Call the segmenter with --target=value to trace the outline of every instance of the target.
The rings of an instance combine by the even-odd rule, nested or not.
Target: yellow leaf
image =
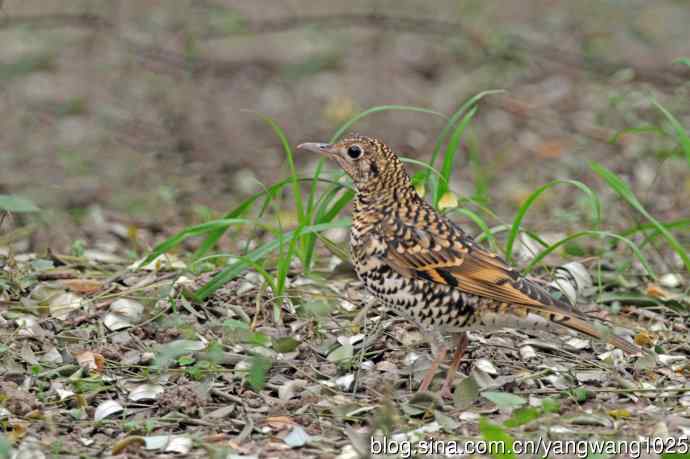
[[[84,351],[76,355],[76,359],[79,365],[90,372],[93,371],[101,374],[104,369],[105,359],[102,354],[91,351]]]
[[[92,294],[98,292],[103,286],[103,282],[93,279],[86,279],[79,278],[75,279],[66,279],[61,282],[64,286],[73,292],[85,294]]]
[[[454,208],[458,206],[458,199],[454,192],[448,191],[443,195],[439,201],[438,207],[442,210],[449,208]]]
[[[418,195],[423,198],[425,196],[426,192],[426,188],[425,183],[421,182],[416,185],[415,184],[415,189]]]
[[[629,410],[625,409],[613,409],[615,410],[611,410],[607,413],[612,417],[618,419],[623,418],[627,418],[631,416],[631,414]]]
[[[283,227],[291,228],[296,227],[299,223],[298,215],[295,211],[289,210],[283,210],[278,212],[277,219]]]
[[[663,300],[665,299],[669,299],[670,295],[667,291],[660,286],[653,283],[649,283],[647,287],[647,295],[654,298],[658,298]]]
[[[135,450],[144,448],[146,444],[145,438],[141,436],[130,436],[122,439],[116,442],[113,446],[111,451],[113,455],[118,455],[126,451],[130,446],[135,446],[131,449]]]
[[[28,428],[30,424],[27,422],[16,420],[12,420],[8,422],[9,430],[6,430],[8,439],[12,444],[16,444],[27,434]]]
[[[653,344],[655,340],[653,335],[648,332],[643,330],[638,333],[634,338],[636,344],[643,347],[647,347]]]
[[[139,235],[139,231],[138,227],[133,225],[129,225],[127,228],[127,233],[128,237],[131,241],[135,241],[137,240]]]

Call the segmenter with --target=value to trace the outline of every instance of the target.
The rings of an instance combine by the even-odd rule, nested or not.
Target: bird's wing
[[[525,309],[538,314],[550,322],[599,339],[603,339],[629,353],[636,353],[640,351],[638,347],[614,335],[606,336],[592,325],[586,316],[567,303],[552,297],[545,289],[521,275],[498,256],[480,247],[450,221],[440,219],[428,210],[422,224],[418,222],[405,222],[398,218],[390,218],[380,224],[380,229],[387,247],[384,255],[389,266],[402,275],[452,286],[462,291],[497,301],[497,307],[518,310]]]
[[[422,225],[403,222],[399,219],[389,219],[380,224],[387,245],[386,258],[393,269],[406,276],[423,278],[437,283],[450,285],[462,291],[502,302],[535,306],[555,306],[573,312],[569,305],[552,297],[542,288],[533,282],[523,277],[498,256],[479,246],[454,225],[440,220]]]

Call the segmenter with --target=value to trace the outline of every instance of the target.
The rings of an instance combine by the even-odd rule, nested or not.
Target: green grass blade
[[[274,292],[278,291],[278,286],[277,286],[275,277],[273,276],[266,270],[262,264],[245,256],[238,256],[237,259],[247,264],[247,267],[254,269],[261,276],[271,289]]]
[[[495,235],[500,233],[510,231],[511,225],[506,224],[502,224],[489,228],[489,233],[483,232],[475,237],[475,241],[479,243],[483,243],[483,241],[488,239],[491,237],[495,237]]]
[[[669,112],[668,110],[655,100],[653,103],[665,116],[672,126],[680,144],[684,152],[689,166],[690,166],[690,138],[687,132],[674,115]]]
[[[621,138],[627,134],[642,133],[653,133],[659,135],[665,135],[665,133],[660,127],[651,125],[647,125],[643,126],[635,127],[623,129],[617,132],[610,137],[608,141],[609,143],[614,144],[618,143],[621,139]]]
[[[157,257],[167,252],[181,243],[188,238],[220,230],[224,231],[229,227],[235,225],[250,224],[255,222],[249,219],[231,218],[223,218],[225,219],[214,220],[198,225],[188,227],[172,236],[156,246],[155,246],[150,255],[141,262],[140,266],[146,265],[152,261]]]
[[[290,144],[285,133],[272,118],[257,113],[272,129],[279,139],[286,156],[291,177],[290,177],[292,185],[294,197],[295,206],[300,224],[306,224],[300,183],[295,166],[293,154]]]
[[[348,252],[340,248],[337,244],[326,237],[320,233],[315,233],[317,237],[326,247],[329,251],[343,262],[349,262],[350,258]]]
[[[594,162],[590,162],[590,166],[594,172],[602,178],[625,202],[648,220],[661,234],[666,240],[669,245],[681,258],[687,270],[690,272],[690,257],[687,252],[665,226],[652,216],[643,206],[636,197],[628,185],[622,179],[599,163]]]
[[[363,118],[376,113],[395,110],[402,111],[408,111],[425,113],[440,117],[447,120],[447,116],[439,112],[429,109],[414,106],[392,105],[383,105],[381,106],[375,106],[353,116],[337,129],[335,133],[330,139],[330,143],[334,143],[348,130],[356,123]]]
[[[496,239],[488,225],[485,220],[481,218],[478,214],[466,208],[457,207],[459,208],[452,209],[450,212],[454,213],[458,213],[463,215],[467,217],[475,223],[482,231],[478,236],[478,238],[487,239],[491,248],[494,252],[498,251]]]
[[[472,136],[467,143],[469,156],[469,163],[472,170],[472,174],[474,182],[474,200],[486,206],[489,202],[489,192],[490,188],[489,177],[486,167],[482,166],[480,158],[479,146],[475,136]]]
[[[488,95],[506,92],[504,90],[488,90],[479,93],[468,100],[450,117],[438,136],[429,163],[433,167],[436,163],[442,146],[445,142],[447,137],[468,109],[475,105],[479,100]],[[435,196],[435,190],[436,184],[432,180],[430,189],[431,187],[432,196]],[[431,175],[427,174],[424,181],[429,181]]]
[[[618,240],[626,244],[631,250],[651,277],[656,277],[656,274],[636,244],[630,240],[618,234],[606,231],[592,230],[586,230],[568,236],[553,244],[549,245],[532,259],[524,270],[527,273],[534,269],[546,256],[565,244],[579,238],[586,237],[605,237]]]
[[[257,193],[251,196],[241,203],[234,209],[224,215],[223,218],[226,219],[237,218],[249,211],[256,201],[260,198],[275,193],[290,183],[292,179],[288,178],[280,181],[272,185],[267,189]],[[195,260],[206,255],[209,251],[225,233],[227,227],[212,231],[200,245],[191,257]]]
[[[37,212],[40,210],[33,202],[26,198],[20,196],[12,195],[0,194],[0,211],[5,211],[15,213],[24,213]]]
[[[472,197],[463,197],[459,200],[460,204],[469,203],[475,206],[484,213],[494,219],[499,219],[499,217],[489,208],[482,202]]]
[[[316,207],[315,216],[313,220],[313,224],[321,224],[331,222],[338,214],[354,197],[354,191],[350,189],[346,189],[341,184],[336,183],[333,187],[323,194],[319,202]],[[318,233],[311,233],[304,236],[307,241],[305,248],[309,255],[314,253],[316,240]],[[343,188],[346,191],[339,197],[336,196]],[[311,262],[312,255],[309,258]]]
[[[453,170],[454,160],[456,155],[459,150],[461,140],[466,128],[476,113],[477,107],[473,106],[462,118],[453,131],[448,142],[444,156],[442,167],[440,172],[443,179],[439,181],[433,196],[433,203],[436,208],[441,198],[449,189],[449,183]]]
[[[679,228],[690,227],[690,219],[683,219],[665,223],[662,225],[668,230]],[[644,239],[642,241],[639,245],[640,248],[644,248],[648,244],[652,242],[661,235],[660,231],[658,229],[654,228],[650,233],[645,235]]]
[[[425,162],[411,158],[405,157],[400,157],[401,162],[415,165],[421,167],[426,170],[424,172],[433,174],[441,180],[445,179],[441,176],[441,172],[436,169],[432,166]]]
[[[281,189],[292,184],[293,177],[288,177],[251,196],[241,203],[234,209],[224,215],[222,218],[227,219],[240,217],[251,210],[257,200],[262,197],[266,197],[261,214],[265,210],[272,199],[271,197],[276,195]],[[206,255],[209,251],[225,233],[227,227],[211,231],[209,234],[192,256],[192,259],[196,260]],[[312,177],[310,178],[299,178],[299,182],[311,182],[315,179]],[[329,180],[319,178],[318,182],[333,183]]]
[[[271,252],[278,248],[280,244],[279,240],[274,240],[262,245],[244,255],[241,259],[214,275],[210,281],[194,292],[194,296],[197,301],[201,301],[231,280],[239,275],[253,263],[263,258]]]
[[[324,162],[324,158],[320,158],[317,163],[311,182],[308,198],[306,212],[307,215],[312,215],[316,199],[317,193],[318,192],[317,187],[319,183],[319,179],[323,168]]]
[[[651,230],[654,230],[654,234],[659,234],[658,229],[657,231],[656,226],[650,223],[643,223],[635,226],[624,231],[619,233],[626,237],[628,237],[634,234]],[[681,228],[686,227],[690,227],[690,218],[683,218],[679,219],[666,222],[662,222],[663,226],[669,229]]]
[[[355,192],[351,190],[346,190],[328,209],[326,213],[319,219],[319,223],[324,223],[332,221],[353,199],[355,195]]]
[[[206,298],[218,289],[243,272],[248,266],[246,260],[240,260],[213,276],[211,280],[194,292],[195,299],[201,301]],[[343,219],[325,224],[307,226],[301,229],[301,235],[312,233],[325,231],[334,228],[348,228],[351,224],[350,219]],[[280,246],[280,241],[276,239],[262,245],[244,255],[248,260],[257,261],[263,258]],[[295,233],[294,231],[289,231],[284,234],[284,239],[291,239]]]
[[[542,186],[533,192],[520,207],[515,217],[506,241],[505,250],[506,261],[510,262],[512,258],[512,254],[515,242],[519,234],[522,221],[527,211],[541,194],[547,190],[557,185],[564,184],[568,184],[574,186],[583,192],[587,197],[590,203],[592,210],[592,216],[595,226],[599,225],[601,218],[601,207],[600,202],[596,194],[586,185],[576,180],[571,180],[559,179],[548,183]]]
[[[289,272],[290,265],[294,256],[295,250],[295,246],[301,235],[301,226],[300,228],[295,229],[290,238],[287,250],[287,253],[282,253],[283,239],[282,234],[279,238],[281,246],[281,253],[277,265],[277,276],[276,289],[274,292],[276,296],[282,296],[286,283]],[[279,308],[281,305],[274,305]]]
[[[322,157],[317,163],[309,192],[306,213],[308,221],[312,221],[314,210],[316,204],[317,188],[324,161]],[[302,242],[303,246],[303,264],[305,273],[310,272],[312,265],[315,246],[315,236],[311,234],[305,236]]]

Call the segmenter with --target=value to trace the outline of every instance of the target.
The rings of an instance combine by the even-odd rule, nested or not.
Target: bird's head
[[[318,153],[335,160],[352,179],[358,190],[377,188],[379,184],[393,184],[400,185],[405,184],[410,180],[401,162],[389,147],[377,139],[353,134],[334,144],[322,143],[302,143],[297,148]]]

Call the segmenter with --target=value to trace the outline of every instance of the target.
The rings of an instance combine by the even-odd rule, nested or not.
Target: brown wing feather
[[[495,300],[499,302],[526,307],[550,321],[599,339],[603,339],[629,353],[640,352],[636,346],[616,336],[605,337],[587,321],[587,317],[565,302],[555,299],[542,288],[533,282],[523,277],[498,256],[479,247],[452,224],[446,224],[437,221],[421,231],[417,226],[413,230],[401,221],[382,223],[382,230],[386,237],[387,246],[386,259],[390,266],[402,275],[409,277],[417,277],[452,286],[462,291]]]
[[[411,272],[417,277],[432,278],[435,282],[451,285],[463,291],[504,302],[535,306],[558,305],[567,310],[573,310],[568,305],[554,299],[540,287],[526,279],[497,256],[479,247],[453,226],[444,227],[443,235],[433,231],[433,227],[408,231],[409,226],[400,222],[384,224],[383,231],[388,242],[387,260],[399,273],[409,276]],[[407,238],[396,237],[397,234],[404,234]]]

